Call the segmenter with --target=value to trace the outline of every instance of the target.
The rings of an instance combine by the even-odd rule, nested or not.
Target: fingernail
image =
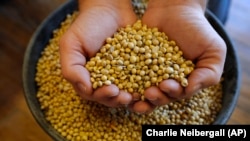
[[[156,101],[158,99],[156,98],[150,98],[152,99],[147,98],[147,100],[152,101]]]
[[[81,94],[86,94],[86,87],[80,83],[77,83],[77,88]]]
[[[194,86],[193,89],[193,94],[196,94],[201,88],[201,86],[202,85],[198,84]]]
[[[133,93],[132,96],[133,101],[137,101],[140,100],[141,95],[138,93]]]

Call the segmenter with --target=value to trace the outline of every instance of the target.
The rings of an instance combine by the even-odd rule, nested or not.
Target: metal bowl
[[[61,22],[65,20],[67,14],[72,13],[78,9],[78,3],[74,0],[70,0],[57,9],[47,17],[34,33],[29,43],[25,54],[23,68],[23,81],[24,93],[27,104],[35,119],[42,128],[55,140],[65,140],[51,125],[45,118],[44,114],[40,107],[40,104],[36,96],[38,88],[35,81],[36,70],[36,66],[39,58],[41,57],[41,53],[47,44],[53,33],[53,30],[59,27]],[[240,68],[238,59],[237,54],[231,39],[226,32],[222,25],[214,15],[209,11],[205,12],[206,17],[213,27],[225,41],[227,46],[227,50],[226,59],[223,77],[224,77],[223,86],[223,99],[222,108],[218,115],[213,124],[226,124],[232,113],[233,112],[237,102],[239,94],[240,80]]]

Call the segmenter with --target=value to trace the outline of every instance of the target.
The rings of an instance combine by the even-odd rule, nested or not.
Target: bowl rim
[[[29,64],[36,64],[38,60],[34,60],[31,54],[35,54],[37,58],[39,58],[41,50],[43,50],[51,37],[47,36],[46,41],[37,41],[42,36],[41,33],[46,33],[52,34],[53,30],[58,27],[61,22],[65,19],[66,14],[71,13],[78,8],[77,5],[78,3],[74,0],[69,0],[60,6],[56,9],[46,18],[43,21],[38,27],[33,34],[29,42],[26,50],[24,56],[22,75],[23,80],[23,84],[24,96],[29,109],[36,121],[45,132],[51,137],[55,140],[65,140],[49,123],[46,119],[40,107],[37,107],[38,101],[36,97],[36,89],[35,80],[29,78],[33,77],[34,78],[34,74],[32,74],[32,70],[36,72],[36,68],[30,69],[31,65]],[[231,95],[229,100],[225,102],[227,108],[221,109],[225,111],[225,112],[219,114],[216,118],[214,124],[226,124],[231,115],[234,110],[238,100],[239,94],[239,90],[241,82],[241,77],[240,64],[238,58],[237,52],[235,49],[231,39],[225,30],[221,22],[217,19],[213,13],[206,9],[205,14],[214,27],[217,27],[219,33],[223,38],[227,44],[227,48],[231,50],[231,54],[234,58],[235,64],[236,64],[235,68],[236,80],[234,80],[235,84],[233,84],[235,88],[234,95]],[[36,44],[42,44],[45,46],[39,50],[35,50]],[[54,20],[56,18],[56,22],[52,26],[50,21]],[[59,16],[61,14],[62,16],[64,12],[63,18]],[[47,30],[48,25],[51,27]],[[29,95],[33,94],[33,98]],[[44,34],[42,35],[48,35]]]
[[[32,94],[36,95],[36,90],[37,88],[36,83],[34,79],[30,79],[30,76],[34,76],[31,78],[35,78],[35,75],[32,75],[32,70],[30,70],[30,64],[37,64],[38,60],[34,60],[31,55],[31,54],[35,54],[38,59],[39,57],[37,56],[41,56],[41,52],[45,47],[49,40],[52,36],[53,30],[59,26],[63,20],[65,20],[67,14],[72,13],[72,11],[78,9],[77,5],[77,1],[73,0],[68,0],[53,11],[44,19],[34,32],[31,37],[31,38],[28,43],[24,56],[22,71],[23,86],[24,96],[29,109],[31,113],[35,120],[43,130],[44,131],[53,139],[58,141],[61,140],[65,140],[65,138],[54,129],[45,118],[45,116],[41,109],[36,105],[40,103],[36,97],[37,96],[31,97],[29,96]],[[49,33],[43,35],[52,35],[46,37],[46,41],[41,41],[37,40],[41,37],[41,33]],[[36,44],[42,44],[45,46],[39,51],[33,50],[36,46]],[[51,26],[51,22],[49,21],[56,19],[56,22]],[[63,17],[58,16],[61,15],[58,13],[64,13]],[[34,71],[36,72],[36,67],[35,65]],[[49,29],[46,29],[46,27],[50,27]]]
[[[233,64],[237,66],[232,66],[230,67],[234,67],[236,77],[234,80],[234,88],[236,88],[234,92],[234,95],[231,95],[231,99],[223,102],[224,108],[221,109],[221,111],[226,111],[222,114],[220,111],[213,124],[213,125],[224,124],[226,124],[231,116],[235,108],[238,101],[239,96],[240,92],[241,80],[241,67],[239,59],[237,50],[235,48],[233,41],[229,35],[226,31],[223,24],[221,22],[211,11],[207,9],[205,15],[208,19],[211,24],[216,30],[218,34],[222,37],[225,42],[227,46],[227,53],[225,65],[224,67],[230,64],[226,64],[227,60],[230,59],[228,54],[230,53],[234,58],[234,62]],[[223,91],[227,91],[224,87],[223,90]],[[226,106],[227,108],[227,109],[225,108]]]

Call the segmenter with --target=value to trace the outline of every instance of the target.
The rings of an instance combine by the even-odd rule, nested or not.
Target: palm
[[[88,71],[84,66],[87,60],[95,55],[103,45],[106,38],[111,36],[115,33],[118,28],[135,22],[136,16],[133,11],[123,10],[127,12],[114,11],[114,9],[101,6],[95,6],[88,8],[83,8],[78,16],[71,26],[65,34],[61,39],[60,44],[60,52],[61,58],[62,72],[64,76],[68,81],[72,83],[76,91],[85,99],[89,100],[93,100],[106,105],[114,107],[120,104],[128,104],[131,100],[131,96],[125,93],[119,91],[118,87],[114,85],[103,87],[93,91],[92,86],[90,79],[90,75]]]
[[[160,83],[159,87],[152,87],[146,90],[144,94],[146,98],[151,102],[149,103],[141,103],[136,106],[139,107],[143,107],[145,106],[154,108],[155,104],[157,106],[164,105],[174,100],[178,99],[192,96],[196,91],[202,88],[207,87],[216,83],[219,81],[223,69],[225,58],[226,49],[224,41],[220,37],[205,18],[203,12],[198,9],[188,7],[184,7],[178,6],[179,7],[156,8],[152,8],[147,10],[143,17],[143,23],[151,27],[158,27],[160,31],[164,32],[168,35],[170,39],[175,40],[180,48],[183,52],[185,58],[190,59],[195,62],[196,66],[195,70],[191,74],[188,79],[189,83],[188,87],[184,89],[180,84],[173,80],[166,80]]]
[[[82,11],[81,13],[74,23],[72,31],[78,39],[82,46],[82,50],[86,53],[87,57],[93,57],[99,50],[102,46],[106,38],[112,36],[118,28],[125,25],[126,24],[130,24],[134,21],[133,17],[128,17],[129,19],[128,23],[122,22],[124,21],[121,17],[117,22],[117,17],[121,15],[118,15],[110,14],[110,11],[103,9],[97,7],[97,8],[88,9],[88,11]]]

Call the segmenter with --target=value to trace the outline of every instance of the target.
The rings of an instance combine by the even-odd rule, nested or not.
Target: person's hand
[[[134,104],[131,108],[139,112],[144,113],[151,112],[155,107],[167,104],[178,99],[189,98],[199,90],[215,84],[219,82],[222,74],[225,60],[226,52],[226,46],[223,40],[212,27],[207,20],[204,15],[205,4],[205,0],[189,0],[185,1],[175,0],[154,0],[148,2],[148,8],[143,17],[142,22],[150,27],[158,27],[159,30],[165,32],[170,39],[175,40],[180,49],[182,50],[185,58],[194,61],[196,66],[188,78],[188,85],[185,89],[176,81],[171,79],[161,82],[158,87],[154,86],[147,89],[144,94],[148,102],[143,102],[141,101]]]
[[[117,86],[113,85],[108,86],[104,86],[94,91],[92,88],[92,84],[90,80],[90,75],[88,71],[84,66],[89,58],[93,57],[97,53],[104,43],[106,38],[112,36],[116,31],[119,27],[123,27],[129,24],[133,24],[137,18],[132,8],[130,0],[124,0],[120,1],[116,0],[79,0],[79,15],[73,23],[60,40],[60,60],[62,71],[64,78],[68,80],[73,86],[78,94],[83,98],[87,100],[96,101],[107,106],[114,107],[124,105],[128,105],[132,100],[132,96],[124,91],[120,91]]]

